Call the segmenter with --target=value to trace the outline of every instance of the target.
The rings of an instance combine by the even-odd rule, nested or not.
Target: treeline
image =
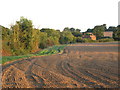
[[[118,27],[112,26],[110,26],[107,30],[106,24],[102,24],[104,25],[95,26],[93,29],[89,29],[85,32],[90,32],[94,34],[95,36],[96,34],[97,41],[99,39],[106,38],[110,38],[108,37],[104,37],[104,32],[109,31],[113,31],[113,37],[111,37],[115,40],[116,40],[120,41],[120,25],[116,26]]]
[[[12,25],[9,30],[9,28],[4,28],[6,27],[1,26],[2,32],[2,40],[3,52],[4,50],[9,52],[13,55],[18,55],[31,53],[37,51],[37,50],[45,48],[49,46],[63,44],[75,43],[77,37],[81,37],[83,35],[81,34],[79,29],[70,28],[69,30],[69,28],[65,28],[61,33],[60,30],[57,30],[46,28],[41,29],[41,30],[34,28],[33,27],[32,21],[27,19],[23,17],[21,17],[19,21],[16,21],[15,25]]]
[[[87,39],[83,39],[82,36],[81,30],[80,29],[70,28],[66,27],[62,32],[60,30],[48,29],[50,28],[37,29],[33,27],[32,21],[27,19],[23,17],[21,17],[19,21],[16,21],[15,25],[13,25],[9,28],[11,29],[1,26],[0,26],[2,30],[2,47],[3,51],[6,51],[11,53],[11,55],[21,55],[36,52],[38,50],[43,49],[49,46],[62,44],[77,43],[89,41]],[[102,36],[102,33],[101,35],[100,31],[104,31],[102,30],[106,28],[104,27],[96,27],[93,29],[95,30],[91,29],[86,30],[88,31],[92,30],[92,31],[98,38]],[[114,35],[115,38],[120,38],[120,30],[119,26],[117,26]]]

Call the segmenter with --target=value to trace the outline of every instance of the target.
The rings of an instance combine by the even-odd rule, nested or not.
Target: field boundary
[[[21,60],[33,58],[46,56],[60,54],[62,54],[64,49],[67,45],[60,45],[57,47],[62,46],[63,46],[63,48],[60,52],[56,53],[51,53],[53,54],[50,53],[42,55],[39,55],[39,53],[34,54],[30,54],[34,56],[29,56],[28,54],[28,58],[26,54],[26,57],[21,58],[12,60],[10,61],[4,62],[6,63],[1,63],[3,67],[4,66],[7,64],[13,63],[13,62]],[[39,52],[41,52],[48,49],[51,49],[51,51],[54,46],[51,47],[47,48],[42,50],[42,51]],[[14,56],[13,55],[13,57],[14,57]]]

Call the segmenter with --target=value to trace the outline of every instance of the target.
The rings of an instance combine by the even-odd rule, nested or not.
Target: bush
[[[76,40],[76,42],[79,42],[82,43],[86,41],[80,37],[77,37]]]
[[[87,43],[93,42],[97,42],[94,40],[92,40],[88,38],[86,38],[85,37],[84,42],[89,42]]]
[[[11,61],[24,58],[29,58],[33,56],[47,55],[50,55],[60,53],[62,52],[66,45],[61,45],[57,46],[53,46],[45,49],[39,52],[33,54],[29,54],[16,56],[2,56],[2,60],[1,60],[0,64],[3,64],[9,61]]]
[[[112,38],[107,38],[103,39],[100,39],[97,41],[102,42],[107,42],[114,41],[114,39]]]

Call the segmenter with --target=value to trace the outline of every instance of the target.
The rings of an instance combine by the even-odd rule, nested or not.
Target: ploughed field
[[[59,54],[47,56],[35,57],[30,59],[26,59],[13,62],[3,66],[2,79],[3,88],[8,88],[6,87],[12,88],[16,87],[17,88],[48,88],[52,87],[53,88],[100,88],[104,87],[105,88],[114,88],[118,87],[118,43],[114,42],[112,43],[99,43],[75,44],[67,46],[64,50],[62,54]]]

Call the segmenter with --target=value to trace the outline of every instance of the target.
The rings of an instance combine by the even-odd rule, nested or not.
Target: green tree
[[[92,34],[93,30],[94,29],[87,29],[86,33],[87,32],[91,32]]]
[[[19,25],[16,21],[16,24],[11,26],[12,34],[11,40],[13,41],[11,41],[12,45],[11,47],[13,55],[19,54],[20,52],[20,48],[21,44],[20,39],[20,32]]]
[[[120,25],[118,25],[116,29],[116,30],[113,31],[113,38],[116,40],[120,41]]]
[[[72,42],[74,37],[70,31],[63,31],[62,33],[61,31],[60,43],[63,44],[67,44]]]
[[[20,38],[21,43],[23,43],[21,47],[25,48],[26,51],[31,52],[33,43],[32,39],[33,37],[33,28],[32,21],[27,19],[23,17],[21,17],[20,21],[18,21],[19,24],[21,37]]]
[[[12,26],[11,27],[13,34],[12,33],[13,41],[12,42],[14,47],[12,47],[14,53],[13,54],[15,55],[24,54],[32,52],[32,51],[34,48],[34,42],[33,44],[35,36],[34,33],[34,31],[32,23],[32,21],[27,19],[23,17],[22,18],[21,16],[20,21],[16,21],[16,24]]]
[[[40,32],[39,37],[40,35],[40,39],[39,48],[45,49],[43,48],[46,48],[48,46],[47,43],[47,38],[48,40],[47,33],[45,32]]]
[[[80,31],[82,30],[79,29],[71,28],[65,27],[63,31],[68,31],[72,33],[75,37],[82,37],[82,35]]]
[[[70,31],[70,28],[68,27],[66,27],[62,30],[65,31]]]
[[[69,29],[71,32],[75,32],[75,28],[71,28]]]
[[[107,30],[106,28],[106,31],[116,31],[117,29],[117,27],[110,26]]]
[[[76,37],[82,37],[82,35],[79,31],[75,31],[71,33]]]
[[[11,49],[12,43],[11,45],[12,41],[11,42],[12,38],[11,40],[12,36],[11,37],[12,33],[11,30],[0,25],[0,27],[2,31],[1,34],[2,32],[2,50],[10,53],[11,55],[12,51]]]
[[[79,37],[77,37],[76,40],[76,42],[81,43],[85,42],[85,40],[83,38]]]
[[[55,45],[59,44],[60,32],[60,31],[52,29],[46,28],[44,28],[39,31],[44,32],[46,32],[48,37],[48,45],[51,45],[49,46],[54,45]]]
[[[39,50],[37,49],[39,49],[40,39],[43,37],[39,36],[42,34],[40,34],[40,30],[38,29],[34,29],[32,33],[32,35],[31,42],[32,40],[31,44],[32,50],[31,48],[32,52]]]
[[[97,26],[95,26],[93,30],[93,34],[96,35],[97,39],[99,39],[104,36],[103,33],[106,29],[106,25],[104,23],[103,25]]]

